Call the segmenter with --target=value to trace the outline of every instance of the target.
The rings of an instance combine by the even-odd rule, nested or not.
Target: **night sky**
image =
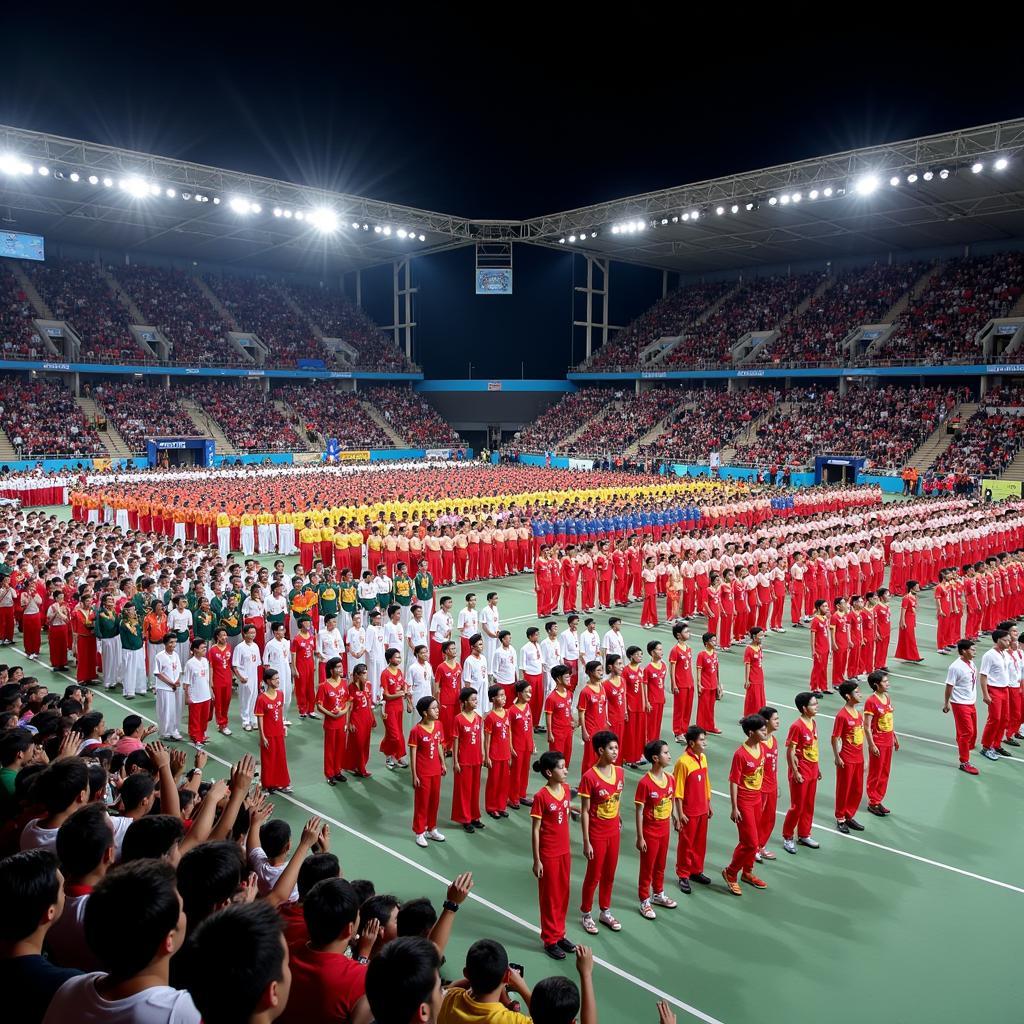
[[[514,20],[512,9],[466,7],[465,19],[492,27],[477,34],[392,8],[365,24],[349,7],[338,21],[257,16],[217,18],[170,7],[165,15],[122,15],[104,8],[85,20],[50,11],[45,20],[6,14],[0,121],[476,218],[528,217],[724,174],[856,147],[1020,116],[1024,105],[1014,60],[1000,60],[991,38],[974,41],[958,26],[957,47],[891,26],[868,25],[860,39],[844,17],[842,45],[799,15],[782,31],[744,25],[700,29],[690,22],[631,30],[593,18],[570,33]],[[419,261],[419,354],[429,376],[465,376],[472,360],[474,376],[561,376],[575,354],[570,349],[571,258],[565,254],[517,248],[514,297],[474,297],[472,249]],[[613,320],[622,324],[660,295],[660,275],[617,266],[612,272]],[[391,311],[379,297],[370,310],[388,323]]]

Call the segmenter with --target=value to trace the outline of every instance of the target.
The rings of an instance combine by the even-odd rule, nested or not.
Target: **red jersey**
[[[709,651],[705,650],[699,653],[697,657],[697,667],[701,689],[717,691],[719,680],[719,663],[716,650]]]
[[[294,987],[294,998],[290,993],[287,1007],[282,1016],[282,1024],[292,1024],[313,1020],[335,1021],[350,1020],[355,1007],[365,993],[366,966],[341,953],[325,952],[312,949],[306,942],[289,948],[289,961]]]
[[[544,707],[545,712],[551,716],[550,727],[551,733],[564,736],[572,732],[572,696],[567,691],[564,696],[560,695],[557,689],[550,693],[546,699]]]
[[[608,701],[603,686],[595,690],[588,684],[580,688],[577,706],[578,710],[582,711],[587,734],[592,737],[596,732],[608,728]]]
[[[735,784],[739,787],[740,799],[749,798],[760,794],[763,786],[765,759],[765,751],[763,745],[759,744],[757,753],[752,755],[745,745],[741,745],[736,751],[733,756],[729,778],[730,783]]]
[[[259,695],[255,703],[254,713],[257,718],[263,717],[263,732],[266,737],[284,737],[284,701],[282,692],[278,691],[272,701],[265,692]]]
[[[851,642],[851,628],[847,613],[836,612],[831,616],[830,623],[830,627],[834,629],[834,633],[836,646],[840,649],[849,649]]]
[[[539,851],[542,858],[566,855],[570,853],[569,827],[570,811],[570,791],[568,786],[562,785],[560,795],[554,793],[545,785],[534,795],[531,810],[531,818],[540,819]]]
[[[446,705],[459,704],[458,698],[462,685],[462,670],[459,665],[449,666],[447,662],[441,662],[433,674],[437,683],[439,704]]]
[[[591,767],[582,777],[578,792],[581,796],[589,799],[589,813],[591,817],[591,828],[596,822],[613,823],[616,828],[620,826],[620,806],[621,794],[624,787],[624,769],[616,765],[611,765],[612,777],[611,782],[599,774],[596,766]]]
[[[291,651],[293,654],[297,665],[306,662],[312,662],[314,657],[315,647],[315,638],[311,635],[305,638],[301,633],[291,639]]]
[[[708,813],[710,808],[711,786],[707,761],[704,754],[694,755],[688,750],[677,760],[673,774],[674,787],[673,792],[674,797],[681,800],[683,813],[688,817],[703,815]]]
[[[415,724],[409,733],[408,742],[409,747],[416,750],[416,770],[418,776],[431,777],[440,775],[442,763],[441,748],[444,738],[443,731],[439,722],[435,720],[433,729],[429,731],[420,723]]]
[[[815,653],[822,656],[827,655],[830,649],[830,636],[828,626],[828,620],[815,615],[811,619],[810,627],[813,639],[813,647]]]
[[[232,663],[233,651],[230,646],[226,646],[223,650],[216,645],[209,647],[208,657],[211,667],[211,684],[215,687],[231,687],[233,679],[231,667]]]
[[[622,668],[622,676],[626,691],[627,708],[631,711],[640,711],[643,707],[643,678],[642,671],[630,663]]]
[[[521,708],[516,703],[508,711],[510,726],[512,748],[522,754],[529,753],[534,749],[533,736],[533,724],[532,711],[529,703]]]
[[[609,678],[604,681],[604,688],[607,701],[607,712],[609,724],[613,722],[624,722],[627,704],[626,686],[621,681],[616,684]]]
[[[763,792],[778,792],[778,764],[779,746],[776,738],[773,734],[762,746],[765,757],[764,765]]]
[[[689,645],[682,647],[677,643],[671,650],[669,656],[669,663],[673,670],[673,684],[678,689],[694,688],[692,662],[693,652]]]
[[[496,710],[491,710],[484,719],[483,732],[490,736],[489,756],[492,761],[506,761],[511,759],[511,737],[510,719],[507,711],[500,715]]]
[[[358,689],[355,683],[351,683],[349,687],[349,697],[352,703],[351,710],[353,714],[358,711],[371,709],[372,700],[372,693],[367,689]]]
[[[819,756],[816,722],[812,721],[805,721],[802,717],[798,717],[792,724],[787,735],[786,746],[794,748],[798,761],[813,765],[814,769],[818,770]]]
[[[348,686],[343,680],[337,687],[326,681],[319,686],[316,695],[316,704],[333,714],[343,711],[349,705]],[[337,718],[324,716],[324,730],[344,729],[347,725],[345,716]]]
[[[458,763],[463,766],[483,765],[482,739],[482,720],[479,714],[474,713],[472,720],[468,719],[465,714],[461,712],[455,716],[454,728],[455,734],[458,738]]]
[[[645,830],[650,828],[668,833],[672,809],[672,800],[675,782],[671,775],[665,774],[662,783],[656,780],[649,770],[638,782],[634,802],[642,807],[642,820]]]
[[[832,735],[833,739],[839,738],[842,740],[841,755],[844,761],[856,762],[863,761],[864,729],[863,715],[856,709],[852,711],[845,706],[836,714]]]
[[[652,661],[644,669],[643,676],[646,689],[648,703],[653,706],[665,704],[664,682],[667,674],[667,667],[663,662],[656,665]]]
[[[759,645],[749,645],[744,652],[744,664],[749,666],[749,681],[751,685],[760,684],[764,684],[763,657],[763,648]]]
[[[883,636],[889,636],[891,628],[891,610],[889,605],[879,603],[873,609],[876,631]]]
[[[888,747],[894,745],[893,703],[888,695],[882,696],[873,692],[866,700],[863,713],[864,718],[868,721],[872,737],[877,747]]]
[[[393,672],[390,668],[385,668],[381,675],[381,686],[384,693],[391,695],[399,693],[405,688],[406,684],[405,678],[403,672],[399,669]]]

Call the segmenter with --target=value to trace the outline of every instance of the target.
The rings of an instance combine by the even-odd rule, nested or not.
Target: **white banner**
[[[721,454],[717,451],[713,451],[709,453],[709,467],[715,469],[721,467]]]
[[[425,458],[430,459],[442,459],[446,460],[451,458],[451,453],[450,449],[429,449],[425,451]]]
[[[582,470],[589,471],[593,469],[594,465],[594,460],[590,459],[577,459],[571,458],[568,460],[570,470]]]

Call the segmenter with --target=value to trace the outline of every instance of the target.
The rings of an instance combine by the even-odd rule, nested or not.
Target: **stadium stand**
[[[219,425],[232,445],[242,452],[287,451],[304,448],[294,427],[273,404],[273,398],[257,386],[246,385],[238,386],[190,381],[187,387],[178,387],[178,394],[190,398]]]
[[[218,310],[211,305],[190,274],[168,268],[133,264],[115,269],[115,276],[151,324],[161,330],[172,346],[171,361],[180,365],[230,365],[239,363],[236,353],[225,345],[224,334],[229,327]]]
[[[608,452],[619,454],[649,432],[683,400],[685,393],[676,388],[653,388],[640,395],[624,395],[614,398],[606,414],[592,419],[572,442],[559,445],[558,450],[590,455]]]
[[[60,383],[48,381],[29,381],[4,377],[0,382],[0,424],[20,457],[32,458],[50,455],[81,457],[106,454],[106,449],[93,424],[88,421],[70,393]]]
[[[545,409],[534,421],[523,428],[514,440],[512,447],[519,451],[554,451],[559,444],[581,428],[589,420],[605,411],[618,392],[614,388],[602,387],[587,387],[571,394],[567,394]]]
[[[363,392],[365,399],[406,443],[414,447],[441,447],[461,444],[461,438],[431,405],[416,395],[408,386],[387,386],[369,387]]]
[[[168,390],[159,386],[136,382],[108,381],[96,384],[91,390],[91,395],[100,408],[124,439],[133,453],[145,453],[145,437],[156,436],[187,436],[196,432],[187,415],[178,403],[175,389]]]
[[[4,268],[0,268],[0,352],[5,359],[41,359],[45,352],[44,345],[32,322],[35,312],[15,277]]]
[[[324,447],[328,438],[337,438],[342,448],[356,449],[389,446],[391,441],[374,421],[358,397],[351,392],[340,391],[328,384],[315,384],[311,386],[287,386],[273,390],[272,397],[286,402],[294,409],[307,436],[319,447]]]
[[[153,361],[138,346],[128,328],[130,321],[128,312],[111,291],[97,264],[80,261],[49,259],[44,263],[24,261],[23,266],[32,283],[56,319],[67,321],[82,341],[82,361],[117,363]]]
[[[997,477],[1009,466],[1024,443],[1024,408],[1005,412],[993,407],[986,407],[977,412],[965,422],[945,451],[939,455],[931,469],[934,474],[976,475],[986,477]]]

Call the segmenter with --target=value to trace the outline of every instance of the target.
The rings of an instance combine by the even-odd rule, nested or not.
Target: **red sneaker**
[[[741,877],[743,881],[759,889],[765,889],[768,887],[766,882],[753,874],[749,872],[744,872]]]
[[[978,769],[972,764],[967,762],[959,764],[959,769],[967,774],[976,776],[980,774]]]

